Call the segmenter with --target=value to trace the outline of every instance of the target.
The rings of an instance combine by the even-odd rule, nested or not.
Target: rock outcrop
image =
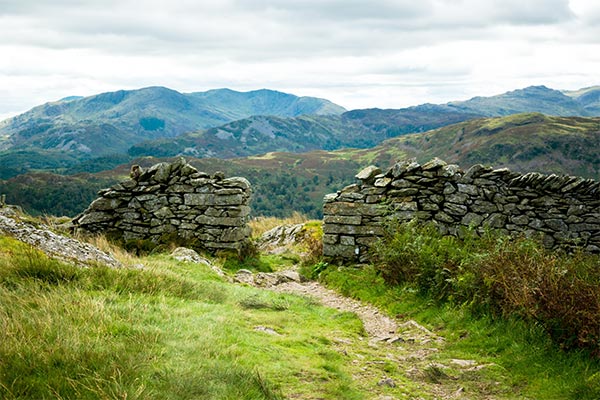
[[[81,266],[92,266],[98,264],[102,264],[115,268],[122,267],[122,264],[110,255],[89,244],[52,232],[49,228],[41,226],[37,227],[25,221],[20,220],[15,212],[10,207],[0,207],[0,233],[10,236],[31,246],[43,252],[50,257]]]
[[[251,184],[244,178],[239,177],[225,178],[222,173],[217,173],[212,176],[199,171],[180,158],[172,163],[159,163],[144,171],[135,165],[132,169],[131,179],[122,182],[99,192],[99,197],[80,215],[75,218],[73,222],[78,231],[89,233],[105,232],[127,241],[138,239],[149,240],[158,243],[166,237],[175,236],[188,241],[209,251],[226,250],[240,251],[246,245],[250,231],[247,222],[250,211],[249,203],[251,195]]]
[[[462,227],[471,227],[478,230],[489,228],[501,230],[509,234],[540,235],[548,248],[578,246],[589,252],[600,252],[600,182],[573,176],[545,175],[533,172],[525,174],[476,165],[465,172],[456,165],[449,165],[437,158],[421,165],[413,160],[398,163],[383,174],[377,167],[367,167],[357,175],[359,183],[348,186],[336,193],[326,195],[324,201],[324,255],[328,257],[364,261],[368,261],[368,250],[383,233],[383,223],[387,218],[394,217],[401,221],[417,220],[434,222],[443,233],[459,235]]]

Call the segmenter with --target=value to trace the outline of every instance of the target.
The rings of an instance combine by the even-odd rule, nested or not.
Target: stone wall
[[[443,233],[458,235],[462,227],[472,227],[479,230],[486,228],[498,229],[511,234],[539,235],[549,248],[580,246],[588,252],[600,252],[600,183],[594,180],[568,176],[544,175],[537,173],[520,174],[504,169],[497,169],[476,165],[465,172],[456,165],[448,165],[441,160],[435,159],[421,165],[412,160],[398,163],[383,174],[379,168],[372,166],[366,168],[356,176],[359,183],[348,186],[336,193],[326,195],[324,201],[324,253],[325,257],[362,261],[368,261],[368,249],[383,233],[382,222],[392,216],[402,221],[417,219],[423,221],[434,221]]]
[[[131,178],[99,192],[99,197],[80,215],[75,218],[73,222],[78,231],[94,233],[101,232],[116,235],[126,241],[133,239],[146,239],[157,243],[166,236],[175,235],[191,241],[210,251],[225,249],[240,251],[247,242],[250,230],[246,223],[250,212],[249,204],[251,193],[250,183],[244,178],[237,177],[225,178],[222,173],[217,173],[213,176],[200,172],[180,158],[173,163],[159,163],[144,171],[138,166],[132,167]]]

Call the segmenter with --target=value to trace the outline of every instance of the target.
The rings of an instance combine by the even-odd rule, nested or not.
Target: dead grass
[[[78,237],[78,239],[86,242],[109,254],[110,254],[124,265],[128,266],[132,266],[139,263],[139,258],[132,254],[128,252],[124,249],[115,244],[110,242],[104,235],[96,235],[92,236]]]
[[[264,233],[278,226],[283,225],[288,225],[301,224],[306,223],[309,219],[304,215],[296,211],[294,211],[292,215],[286,218],[268,217],[258,217],[253,219],[248,223],[251,228],[253,238],[258,238]]]

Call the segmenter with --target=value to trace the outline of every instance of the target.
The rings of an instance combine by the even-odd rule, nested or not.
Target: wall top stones
[[[498,229],[510,234],[540,235],[547,247],[566,247],[579,246],[590,252],[600,252],[600,182],[579,177],[548,175],[533,172],[524,174],[516,173],[504,168],[500,169],[476,165],[465,171],[436,158],[422,165],[413,160],[406,160],[398,163],[385,172],[374,166],[369,166],[357,174],[358,183],[348,186],[336,193],[326,195],[324,201],[324,254],[329,257],[367,261],[369,248],[382,235],[382,222],[391,216],[404,221],[415,219],[435,222],[443,233],[459,234],[461,227],[469,226],[481,230],[488,228]]]
[[[76,217],[73,222],[77,230],[90,233],[105,232],[127,241],[137,239],[150,240],[157,243],[167,236],[175,236],[191,241],[196,245],[211,251],[226,249],[240,251],[246,244],[250,231],[247,222],[250,211],[251,184],[245,178],[237,177],[225,178],[223,173],[217,172],[213,176],[197,170],[180,157],[173,163],[159,163],[145,170],[135,164],[131,170],[131,178],[106,189],[99,191],[99,195],[82,214]]]

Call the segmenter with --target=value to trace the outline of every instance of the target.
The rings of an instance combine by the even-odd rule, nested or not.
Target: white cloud
[[[597,72],[600,67],[600,6],[593,0],[380,0],[368,2],[356,0],[224,0],[217,1],[57,0],[51,2],[28,0],[0,0],[0,116],[22,111],[40,103],[70,95],[85,95],[116,89],[160,85],[183,91],[195,91],[225,86],[241,90],[268,88],[328,98],[349,108],[368,107],[399,107],[426,102],[441,102],[478,95],[489,95],[533,84],[543,84],[558,88],[573,88],[598,84]]]

